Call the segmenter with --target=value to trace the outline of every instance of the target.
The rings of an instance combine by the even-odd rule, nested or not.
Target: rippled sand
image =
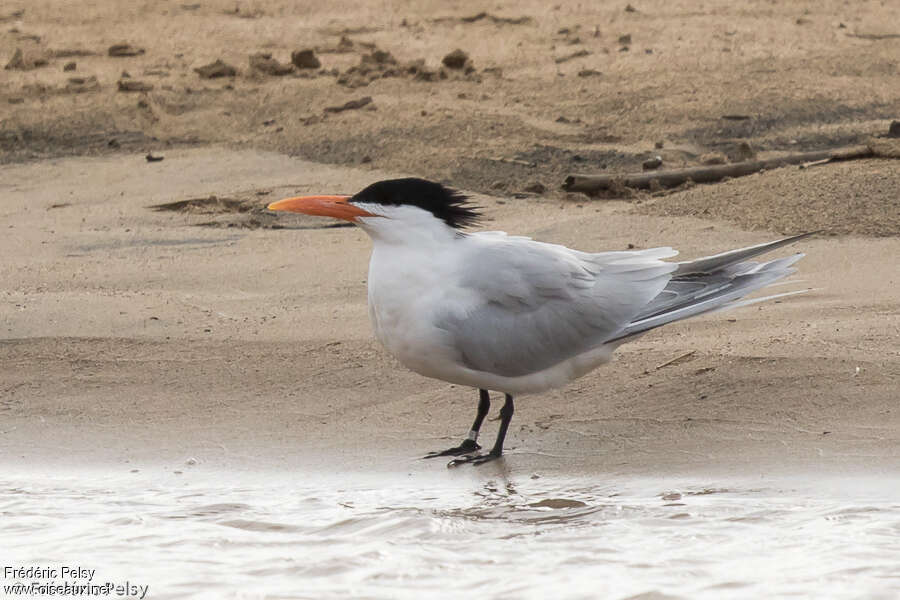
[[[896,598],[900,592],[900,505],[890,482],[842,480],[839,487],[823,482],[751,484],[651,479],[594,479],[504,475],[501,469],[334,476],[303,473],[238,474],[204,472],[188,468],[182,474],[95,476],[88,473],[0,481],[0,534],[8,563],[25,566],[72,564],[97,569],[96,580],[149,585],[148,598],[410,598],[475,596],[487,598]]]

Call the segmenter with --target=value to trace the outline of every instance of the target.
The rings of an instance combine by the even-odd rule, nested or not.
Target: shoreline
[[[0,309],[3,418],[0,452],[7,464],[159,464],[177,465],[190,457],[231,470],[267,463],[291,469],[444,469],[443,465],[409,466],[415,456],[457,441],[474,413],[477,392],[424,378],[402,368],[379,347],[370,330],[364,293],[370,242],[354,228],[323,228],[313,217],[282,223],[290,229],[200,226],[212,216],[202,212],[159,212],[149,208],[162,202],[208,196],[249,198],[263,206],[274,194],[323,189],[337,179],[349,190],[386,175],[313,164],[271,154],[215,147],[172,153],[165,163],[125,168],[136,156],[61,159],[53,163],[0,167],[9,188],[5,212],[11,227],[0,249],[10,259],[1,273],[9,285]],[[882,259],[900,254],[897,238],[813,238],[784,251],[805,251],[793,289],[813,288],[808,293],[667,326],[619,349],[614,361],[563,389],[521,398],[508,443],[510,472],[663,474],[704,472],[765,474],[770,472],[894,472],[900,464],[900,413],[895,407],[900,371],[897,268]],[[588,250],[674,245],[685,259],[778,237],[694,219],[636,216],[628,203],[582,202],[562,210],[554,200],[511,201],[479,195],[491,227]],[[488,421],[481,438],[491,441],[496,424]]]

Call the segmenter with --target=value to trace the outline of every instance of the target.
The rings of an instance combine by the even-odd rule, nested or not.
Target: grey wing
[[[676,254],[671,249],[593,254],[581,253],[559,246],[531,241],[526,238],[493,238],[474,244],[465,261],[466,269],[460,279],[464,302],[438,317],[436,325],[448,332],[463,364],[469,368],[508,377],[516,377],[538,372],[601,345],[618,334],[665,286],[677,265],[658,260]]]

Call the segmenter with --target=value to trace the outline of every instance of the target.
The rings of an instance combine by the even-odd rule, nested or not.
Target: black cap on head
[[[401,178],[403,179],[384,180],[372,184],[350,198],[349,202],[362,202],[386,205],[411,205],[430,212],[451,227],[459,229],[476,224],[481,214],[468,203],[468,198],[462,193],[438,183],[418,178]]]

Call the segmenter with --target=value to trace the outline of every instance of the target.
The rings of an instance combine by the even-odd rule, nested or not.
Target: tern
[[[776,297],[740,301],[743,297],[794,272],[793,265],[803,253],[759,263],[748,260],[813,234],[808,233],[686,262],[665,262],[678,253],[671,248],[591,253],[495,231],[470,232],[482,214],[464,194],[438,183],[413,177],[375,182],[353,196],[325,195],[288,198],[269,204],[268,209],[331,217],[357,224],[370,236],[373,245],[368,274],[368,310],[377,340],[402,364],[421,375],[480,390],[476,417],[467,437],[457,446],[424,457],[457,456],[447,466],[484,463],[499,458],[514,411],[514,397],[560,387],[611,360],[614,349],[656,327],[694,316]],[[479,454],[478,433],[490,407],[490,390],[505,394],[497,437],[491,451]]]

